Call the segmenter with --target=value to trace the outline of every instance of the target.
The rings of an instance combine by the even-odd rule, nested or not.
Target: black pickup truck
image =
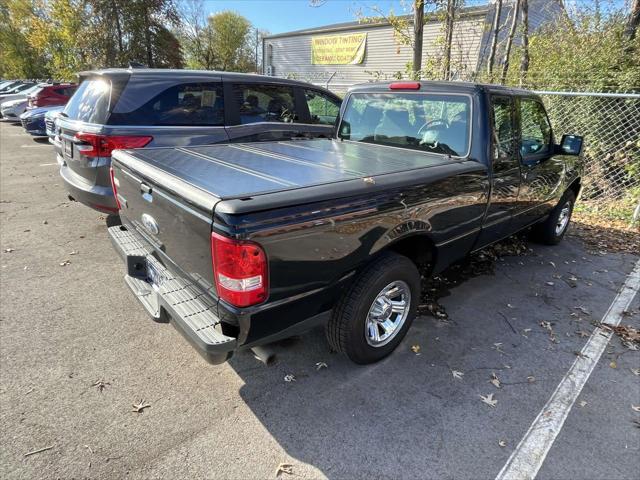
[[[123,225],[109,228],[110,239],[126,263],[126,282],[154,319],[169,321],[212,363],[224,362],[235,350],[259,346],[296,333],[324,320],[330,345],[359,364],[374,362],[394,351],[414,319],[420,293],[419,265],[436,273],[463,256],[530,226],[543,243],[554,244],[562,240],[581,186],[581,137],[566,134],[557,145],[544,106],[534,93],[501,87],[466,83],[399,82],[368,84],[350,89],[337,121],[335,138],[189,147],[114,151],[111,175]]]

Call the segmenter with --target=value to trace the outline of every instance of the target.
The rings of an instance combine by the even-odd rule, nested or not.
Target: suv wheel
[[[391,353],[403,339],[415,316],[420,293],[420,275],[414,263],[404,256],[390,252],[385,254],[366,268],[356,279],[334,309],[327,327],[327,336],[330,344],[335,350],[345,353],[354,363],[367,364],[380,360]]]

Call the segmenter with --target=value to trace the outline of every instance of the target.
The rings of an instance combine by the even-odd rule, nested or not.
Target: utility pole
[[[413,20],[414,31],[413,66],[414,79],[418,80],[420,78],[420,74],[422,61],[423,39],[424,15],[424,0],[415,0],[414,7],[414,22]]]

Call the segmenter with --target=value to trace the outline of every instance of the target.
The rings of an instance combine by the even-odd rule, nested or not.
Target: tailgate
[[[219,199],[167,173],[139,160],[128,152],[116,151],[113,156],[112,168],[121,208],[120,215],[124,224],[138,232],[154,250],[156,257],[164,263],[166,267],[174,270],[189,278],[207,290],[214,292],[211,253],[211,228],[213,208]]]

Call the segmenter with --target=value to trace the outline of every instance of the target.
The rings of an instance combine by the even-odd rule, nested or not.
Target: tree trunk
[[[424,15],[424,0],[415,0],[414,9],[414,37],[413,60],[413,73],[416,80],[420,79],[420,74],[422,63],[423,37]]]
[[[500,83],[503,84],[506,82],[506,77],[508,72],[509,66],[509,58],[511,49],[515,35],[517,27],[517,23],[520,7],[521,0],[515,0],[513,7],[512,17],[512,21],[508,37],[506,43],[503,61],[501,78]]]
[[[528,37],[529,31],[528,8],[528,0],[522,0],[522,53],[520,67],[520,87],[526,82],[530,61],[529,48],[529,41]]]
[[[455,8],[455,0],[447,0],[447,6],[445,24],[445,39],[443,65],[443,80],[450,80],[451,64],[451,56],[453,32]]]
[[[487,72],[490,82],[493,82],[493,70],[498,41],[498,39],[500,28],[500,20],[502,8],[502,0],[496,0],[495,12],[493,21],[492,30],[492,40],[490,52],[488,60],[487,68]]]
[[[638,27],[640,23],[640,0],[633,0],[630,13],[627,22],[624,32],[625,37],[630,41],[634,40],[637,32]]]
[[[117,58],[118,63],[122,62],[123,52],[124,49],[122,35],[122,28],[120,18],[120,9],[115,0],[111,0],[112,13],[114,17],[115,21],[117,35],[118,49],[118,60]]]

